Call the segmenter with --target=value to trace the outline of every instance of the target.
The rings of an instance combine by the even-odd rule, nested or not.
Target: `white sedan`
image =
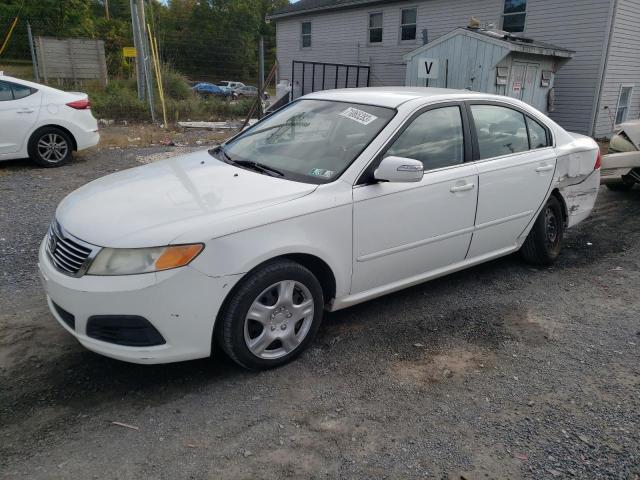
[[[599,149],[592,139],[568,132],[533,108],[515,99],[463,91],[413,88],[371,88],[318,92],[299,99],[216,148],[112,174],[82,187],[62,201],[39,251],[39,265],[50,308],[58,322],[90,350],[118,359],[140,363],[163,363],[209,356],[217,341],[231,358],[249,369],[264,369],[285,363],[306,349],[318,329],[324,310],[334,311],[520,250],[527,261],[549,265],[559,256],[564,230],[587,218],[595,202],[599,184]]]
[[[98,125],[90,110],[90,103],[87,95],[83,93],[61,91],[47,86],[7,76],[0,74],[0,157],[0,161],[30,157],[38,165],[44,167],[55,167],[64,165],[72,160],[72,152],[95,146],[99,141]]]

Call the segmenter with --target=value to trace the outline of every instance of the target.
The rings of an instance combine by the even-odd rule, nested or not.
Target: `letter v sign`
[[[439,68],[439,61],[436,59],[423,57],[418,60],[418,78],[425,79],[433,79],[438,78]]]

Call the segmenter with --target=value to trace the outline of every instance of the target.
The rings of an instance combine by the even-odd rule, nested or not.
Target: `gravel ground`
[[[86,352],[49,315],[36,273],[36,252],[58,202],[68,193],[91,179],[177,152],[174,148],[108,149],[83,154],[71,166],[50,170],[36,169],[24,160],[0,164],[0,478],[232,479],[331,478],[431,478],[452,479],[521,478],[640,479],[640,191],[621,193],[602,190],[593,217],[569,232],[560,261],[552,268],[530,268],[514,255],[333,314],[328,314],[313,347],[297,361],[274,371],[248,374],[220,355],[214,359],[161,366],[134,366]]]

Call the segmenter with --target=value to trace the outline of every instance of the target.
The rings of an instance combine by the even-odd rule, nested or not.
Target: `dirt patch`
[[[455,347],[446,351],[425,354],[421,359],[401,360],[393,362],[388,373],[401,384],[421,385],[444,381],[455,380],[473,373],[480,373],[481,369],[491,367],[495,361],[495,355],[491,352],[485,351],[469,345]]]
[[[208,145],[220,143],[235,134],[236,130],[219,130],[215,131],[203,129],[184,129],[180,128],[170,129],[163,129],[158,126],[149,124],[130,124],[128,125],[112,125],[100,127],[100,142],[97,149],[112,148],[134,148],[174,144],[178,146],[187,146]]]
[[[542,315],[529,310],[520,311],[507,315],[504,320],[507,330],[515,339],[535,345],[539,345],[544,343],[549,340],[556,340],[560,338],[563,327],[557,318]]]

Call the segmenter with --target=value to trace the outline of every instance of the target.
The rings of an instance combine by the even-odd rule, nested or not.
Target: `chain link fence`
[[[207,82],[235,81],[254,86],[259,84],[259,35],[216,35],[215,30],[204,35],[192,30],[176,28],[163,28],[155,24],[152,28],[157,39],[167,114],[170,123],[187,120],[217,121],[243,118],[250,110],[255,97],[248,97],[236,99],[230,96],[200,95],[192,88],[198,83]],[[90,96],[95,117],[107,119],[138,121],[148,121],[151,117],[148,103],[138,99],[136,80],[136,59],[125,57],[122,49],[133,46],[129,23],[115,30],[96,31],[91,38],[104,41],[107,76],[106,86],[94,80],[48,78],[48,84],[56,88],[86,91]],[[38,37],[59,37],[60,23],[54,18],[19,18],[5,49],[0,58],[0,69],[7,75],[34,81],[39,80],[33,65],[29,37],[29,27],[34,39]],[[265,77],[275,62],[275,39],[264,38]],[[0,18],[0,40],[7,28],[13,18]],[[154,79],[156,111],[161,111],[158,89]],[[272,98],[275,93],[275,83],[267,86]],[[88,38],[80,32],[77,36],[68,36],[64,38]],[[36,58],[36,62],[53,60]],[[46,82],[40,75],[39,82]]]

